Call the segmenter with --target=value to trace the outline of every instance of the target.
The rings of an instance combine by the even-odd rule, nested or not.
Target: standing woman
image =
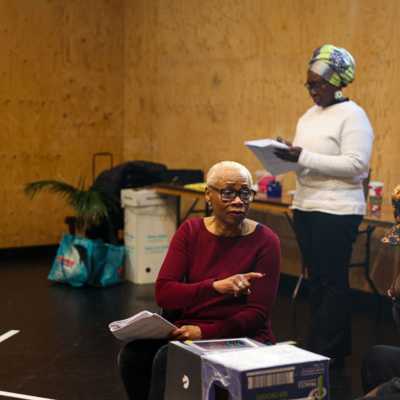
[[[343,366],[345,357],[351,353],[351,323],[348,272],[353,243],[366,208],[362,183],[368,174],[373,138],[373,131],[367,116],[361,107],[343,95],[342,89],[354,80],[355,62],[352,56],[347,50],[326,44],[318,48],[314,51],[308,67],[306,87],[315,104],[299,119],[293,144],[287,149],[277,150],[275,154],[282,159],[299,164],[296,193],[293,202],[295,230],[305,266],[308,268],[310,283],[311,326],[306,345],[310,350],[333,358],[333,365]]]

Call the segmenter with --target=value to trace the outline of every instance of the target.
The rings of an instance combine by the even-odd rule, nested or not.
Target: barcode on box
[[[255,389],[274,386],[279,385],[290,384],[294,383],[294,372],[295,368],[291,367],[292,368],[283,368],[260,371],[249,373],[247,375],[248,385],[248,389]]]

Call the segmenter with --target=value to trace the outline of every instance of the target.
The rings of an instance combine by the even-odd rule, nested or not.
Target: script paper
[[[265,169],[273,175],[277,175],[286,173],[291,171],[295,171],[299,168],[297,163],[285,161],[280,159],[274,154],[274,150],[278,148],[287,148],[289,147],[285,144],[272,139],[261,139],[259,140],[246,141],[245,144],[256,156],[260,162],[261,162]]]
[[[150,311],[145,310],[129,318],[123,320],[111,322],[109,328],[113,335],[120,340],[126,341],[130,341],[138,339],[158,339],[167,338],[171,331],[177,328],[176,326],[168,321],[158,314],[149,312]]]
[[[208,354],[202,357],[204,358],[229,368],[235,369],[240,371],[296,364],[301,363],[325,360],[328,360],[328,358],[299,348],[291,345],[279,344],[271,346],[260,347],[253,349],[248,349],[232,352],[222,352]]]

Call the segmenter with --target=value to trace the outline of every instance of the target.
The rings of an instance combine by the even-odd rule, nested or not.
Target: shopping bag
[[[81,287],[87,285],[104,287],[116,284],[122,282],[123,278],[123,274],[125,251],[125,246],[116,246],[104,243],[101,239],[95,240],[83,237],[66,234],[62,238],[50,271],[48,277],[49,281],[64,283],[68,284],[74,287]]]
[[[96,281],[96,285],[103,287],[114,285],[122,282],[124,273],[125,247],[123,246],[118,246],[105,243],[104,246],[105,250],[105,254],[102,259],[94,260],[94,264],[100,266],[100,272]]]
[[[49,280],[54,282],[67,283],[74,287],[80,287],[88,283],[91,272],[91,264],[90,266],[91,255],[93,248],[91,241],[85,238],[81,238],[73,235],[67,234],[63,236],[63,237],[58,248],[57,253],[48,276]]]

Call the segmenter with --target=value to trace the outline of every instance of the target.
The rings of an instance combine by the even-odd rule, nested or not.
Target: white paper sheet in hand
[[[168,321],[158,314],[145,310],[126,319],[109,323],[109,328],[113,335],[120,340],[126,341],[130,341],[138,339],[156,339],[167,338],[171,331],[177,328],[176,326]]]
[[[295,171],[299,168],[298,163],[290,162],[279,159],[274,153],[274,150],[278,148],[287,148],[289,147],[285,144],[272,139],[262,139],[258,140],[246,141],[245,144],[256,156],[262,164],[267,171],[273,175],[277,175],[287,173],[285,172]]]

